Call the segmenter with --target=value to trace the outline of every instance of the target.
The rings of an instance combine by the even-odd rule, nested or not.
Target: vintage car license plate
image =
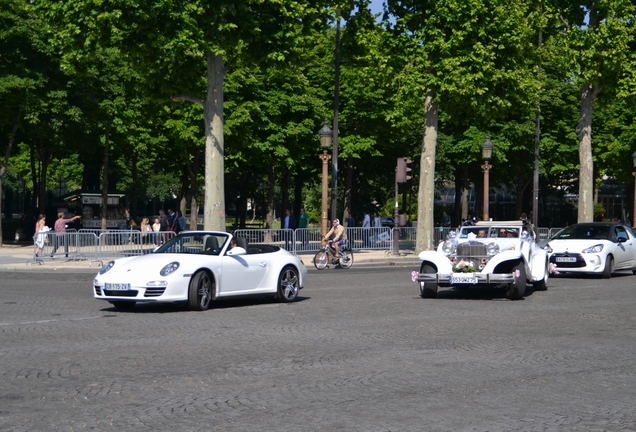
[[[568,262],[573,263],[577,261],[576,257],[556,257],[556,262]]]
[[[450,282],[452,284],[477,284],[477,277],[472,273],[454,273],[451,275]]]
[[[106,283],[105,286],[105,290],[112,290],[121,291],[130,290],[130,284],[122,283]]]

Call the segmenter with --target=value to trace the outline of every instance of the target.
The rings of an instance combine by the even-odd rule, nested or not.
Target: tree
[[[52,0],[43,4],[52,20],[60,25],[55,38],[65,48],[65,58],[70,61],[92,56],[98,45],[107,47],[116,46],[127,52],[139,71],[143,71],[151,88],[171,97],[173,101],[188,101],[203,107],[204,113],[206,147],[205,166],[205,201],[204,224],[206,229],[225,229],[223,108],[224,104],[223,86],[226,74],[225,58],[237,54],[263,64],[287,63],[296,53],[298,36],[320,23],[320,0],[290,0],[286,2],[254,0],[237,2],[233,0],[203,1],[123,0],[112,2],[85,0],[71,3]],[[207,78],[202,80],[203,72],[207,70]],[[205,97],[197,96],[203,92]]]
[[[422,95],[424,110],[424,131],[420,160],[420,182],[418,200],[418,235],[416,247],[421,250],[433,247],[433,217],[436,150],[440,105],[444,107],[452,121],[469,120],[487,123],[504,112],[527,109],[530,94],[534,92],[534,78],[525,64],[534,56],[530,42],[533,32],[529,2],[484,1],[480,0],[402,1],[388,0],[388,10],[397,18],[394,28],[397,43],[401,44],[401,55],[407,59],[403,73],[409,80],[410,91]]]
[[[591,222],[594,216],[594,167],[592,151],[592,120],[594,101],[603,92],[606,100],[617,95],[623,78],[633,72],[626,69],[631,63],[636,22],[636,5],[630,0],[611,0],[607,1],[587,0],[558,2],[562,7],[561,19],[564,36],[555,38],[553,47],[563,54],[562,60],[570,66],[570,75],[564,78],[573,80],[580,89],[580,114],[576,130],[579,142],[579,160],[580,166],[579,183],[578,222]]]

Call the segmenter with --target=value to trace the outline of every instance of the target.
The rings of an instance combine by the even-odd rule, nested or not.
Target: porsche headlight
[[[449,241],[447,241],[443,243],[442,248],[442,252],[447,256],[451,255],[454,251],[455,248],[453,243]]]
[[[161,277],[162,276],[167,276],[171,274],[176,271],[179,267],[180,266],[179,262],[171,262],[163,267],[160,272]]]
[[[106,273],[107,272],[114,266],[115,262],[116,261],[110,261],[104,266],[100,269],[99,274],[101,275]]]
[[[582,250],[582,253],[600,253],[603,249],[603,244],[598,244],[593,246],[592,246]]]
[[[487,255],[492,257],[500,252],[500,248],[499,245],[493,242],[494,243],[489,243],[487,246]]]

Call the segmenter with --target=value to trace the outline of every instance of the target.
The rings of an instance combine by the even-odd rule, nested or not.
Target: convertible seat
[[[217,251],[218,251],[218,241],[216,237],[215,236],[211,236],[206,239],[205,243],[204,252],[207,253],[211,253]]]
[[[245,249],[245,251],[248,251],[248,242],[247,238],[241,237],[236,237],[235,239],[238,247]]]

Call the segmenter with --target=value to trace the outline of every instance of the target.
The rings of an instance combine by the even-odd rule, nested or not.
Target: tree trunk
[[[204,109],[206,144],[205,169],[204,226],[206,230],[217,230],[226,231],[224,185],[224,152],[223,109],[224,105],[223,94],[223,88],[226,71],[222,56],[209,52],[207,56],[207,94]]]
[[[39,184],[38,179],[39,177],[37,172],[35,160],[36,160],[35,153],[34,144],[30,143],[29,147],[30,151],[30,160],[31,174],[33,186],[33,191],[34,191],[32,199],[32,207],[40,210],[39,213],[42,214],[44,213],[44,209],[40,209],[39,195]]]
[[[19,108],[16,115],[7,147],[5,152],[5,156],[2,164],[0,167],[0,215],[2,212],[2,180],[7,170],[8,162],[15,139],[16,134],[20,123],[21,109]],[[4,246],[3,245],[2,228],[2,220],[0,216],[0,247]]]
[[[109,131],[110,130],[106,129],[105,134],[105,138],[103,156],[103,171],[102,194],[102,209],[101,228],[104,232],[107,228],[107,220],[108,198],[108,175],[109,153]]]
[[[579,186],[578,213],[578,223],[592,222],[594,218],[593,207],[593,186],[594,186],[592,153],[591,141],[593,102],[599,91],[598,84],[586,83],[581,90],[581,101],[580,118],[577,130],[579,141],[579,157],[580,163]]]
[[[190,205],[191,209],[190,213],[189,228],[191,230],[197,230],[198,207],[197,200],[198,191],[197,176],[199,168],[201,152],[198,148],[193,151],[193,159],[191,163],[188,159],[186,166],[190,181],[189,191]],[[185,151],[188,151],[187,147]]]
[[[434,248],[434,214],[435,166],[438,120],[438,102],[434,100],[434,94],[433,90],[429,88],[426,92],[425,107],[425,127],[422,148],[420,163],[420,177],[418,197],[418,217],[416,250],[420,251]]]
[[[45,151],[41,142],[41,148],[39,152],[41,165],[40,168],[40,178],[38,183],[39,185],[39,195],[40,205],[42,210],[41,213],[46,214],[46,209],[48,205],[48,198],[46,190],[47,186],[47,178],[48,166],[51,160],[51,156],[50,151]]]

